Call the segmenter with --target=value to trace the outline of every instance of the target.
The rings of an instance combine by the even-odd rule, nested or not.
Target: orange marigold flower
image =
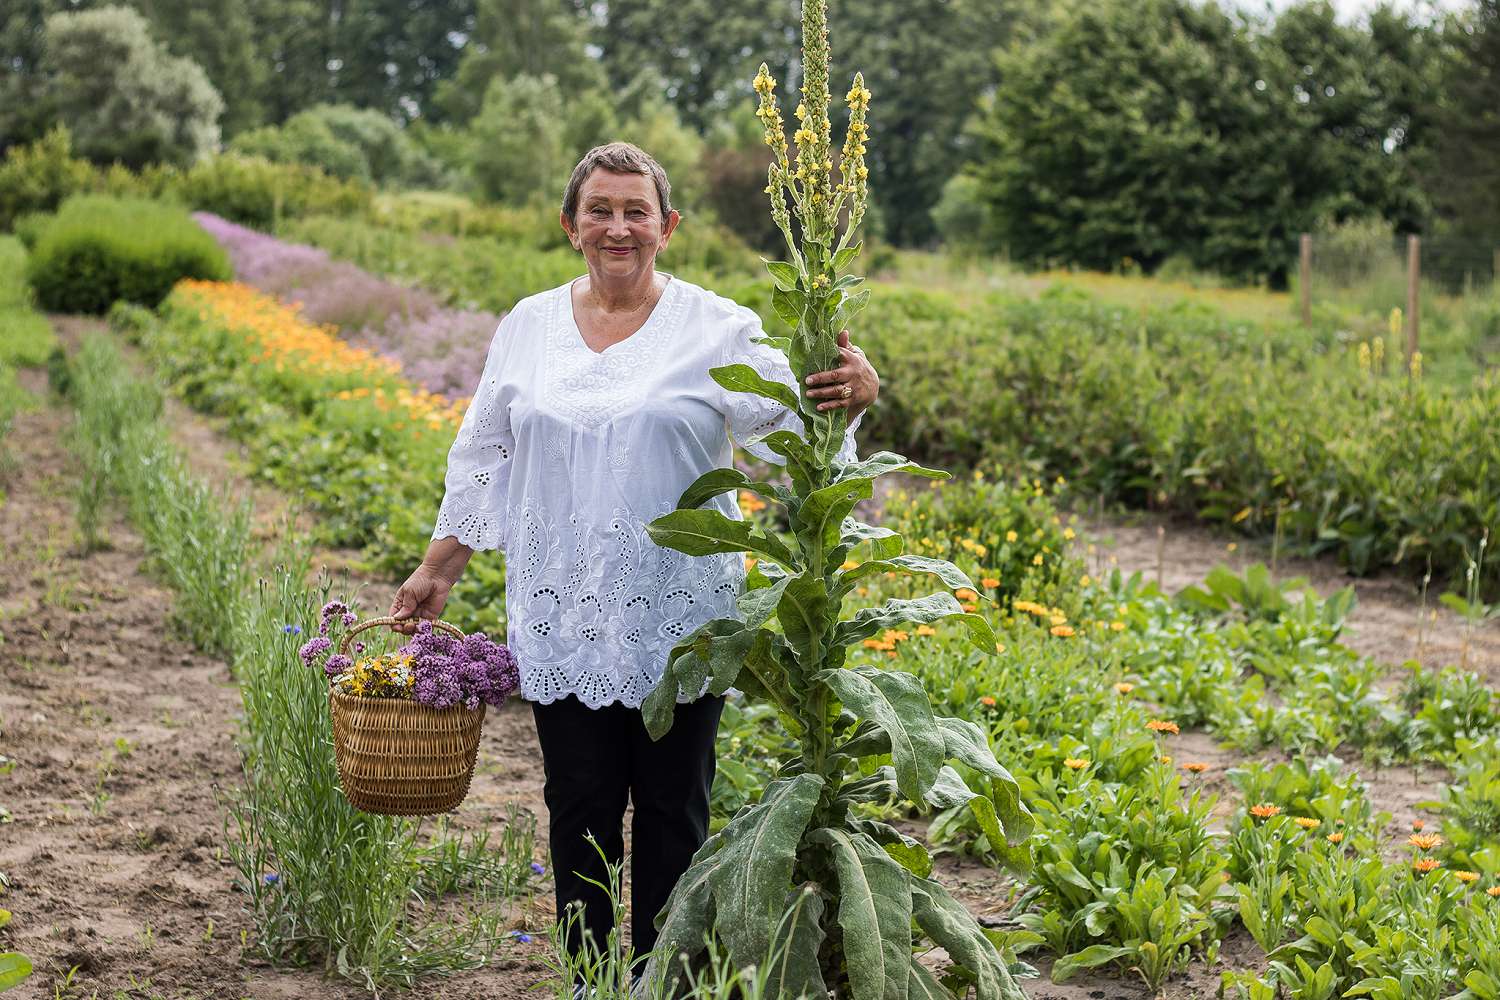
[[[1425,822],[1419,818],[1412,821],[1412,828],[1414,832],[1422,832],[1425,826]]]
[[[1412,846],[1418,848],[1419,850],[1426,851],[1433,849],[1443,843],[1443,838],[1436,834],[1430,834],[1416,833],[1409,836],[1408,843]]]
[[[1267,819],[1272,818],[1281,814],[1282,810],[1279,806],[1264,803],[1253,806],[1249,809],[1249,813],[1253,816],[1260,819]]]
[[[1189,762],[1181,765],[1183,769],[1195,774],[1201,774],[1210,768],[1209,764],[1201,762]]]
[[[937,634],[936,630],[927,625],[919,625],[916,630],[916,634],[919,636],[932,636]]]
[[[997,588],[1000,584],[1000,579],[993,577],[983,577],[981,580],[981,585],[987,588]]]
[[[1053,614],[1050,619],[1050,624],[1055,625],[1064,625],[1067,621],[1066,615],[1062,614]]]
[[[1069,637],[1075,634],[1073,627],[1065,624],[1056,624],[1051,627],[1050,632],[1052,635],[1060,637]]]
[[[1495,886],[1486,890],[1488,896],[1492,898],[1500,898],[1500,886]]]
[[[863,641],[862,645],[866,648],[873,649],[878,649],[882,648],[883,642],[881,639],[870,638]]]
[[[1180,734],[1179,726],[1174,722],[1167,720],[1152,720],[1146,723],[1146,727],[1151,730],[1160,733],[1168,733],[1174,735]]]
[[[1122,695],[1128,694],[1135,689],[1135,685],[1129,682],[1119,682],[1113,685],[1113,688],[1116,693]]]
[[[970,602],[963,602],[960,606],[962,611],[969,613],[973,613],[977,611],[977,604]]]
[[[1080,770],[1088,766],[1090,762],[1086,759],[1069,757],[1065,759],[1063,763],[1068,768],[1074,770]]]
[[[1468,884],[1475,882],[1479,878],[1479,874],[1473,871],[1461,870],[1456,870],[1452,874],[1463,883]]]
[[[1112,631],[1122,631],[1127,627],[1123,621],[1116,620],[1111,622],[1109,626]]]
[[[1345,836],[1342,832],[1337,832],[1327,835],[1326,840],[1331,843],[1336,845],[1341,844]]]
[[[1320,825],[1321,821],[1315,818],[1298,816],[1294,818],[1294,822],[1303,829],[1308,830],[1314,829]]]
[[[1430,857],[1424,857],[1416,860],[1412,863],[1413,870],[1421,874],[1429,873],[1440,867],[1441,863],[1438,859]]]
[[[995,707],[997,704],[997,700],[992,696],[985,695],[978,698],[981,704],[987,707]]]
[[[954,596],[961,601],[975,601],[979,596],[976,591],[968,588],[961,588],[956,591]]]

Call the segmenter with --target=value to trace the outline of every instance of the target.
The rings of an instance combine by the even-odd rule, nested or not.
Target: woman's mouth
[[[618,247],[604,247],[603,250],[608,253],[618,256],[624,256],[632,253],[634,248],[630,247],[616,248]]]

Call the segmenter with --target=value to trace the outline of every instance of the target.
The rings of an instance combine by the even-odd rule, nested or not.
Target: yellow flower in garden
[[[1117,694],[1124,695],[1128,694],[1134,690],[1135,685],[1129,682],[1119,682],[1113,685],[1113,689]]]
[[[857,594],[862,597],[868,595],[868,588],[864,587],[858,587],[857,590]]]
[[[979,595],[974,590],[967,588],[961,588],[956,591],[954,596],[961,601],[976,601]]]
[[[1072,637],[1075,633],[1073,627],[1065,624],[1051,626],[1050,632],[1053,636],[1062,637]]]
[[[1064,765],[1070,769],[1075,770],[1080,770],[1088,766],[1090,762],[1086,759],[1076,758],[1069,757],[1064,760]]]
[[[1249,813],[1256,818],[1261,819],[1269,819],[1281,814],[1282,811],[1280,807],[1270,804],[1259,804],[1249,808]]]
[[[1063,535],[1066,540],[1071,540],[1076,537],[1074,530],[1070,527],[1064,529]]]
[[[1008,530],[1005,537],[1007,542],[1014,543],[1018,540],[1018,536],[1017,532],[1013,530]]]
[[[1109,628],[1114,631],[1123,631],[1126,627],[1125,622],[1116,620],[1110,623]]]
[[[1416,860],[1412,863],[1413,870],[1420,874],[1426,874],[1435,870],[1441,866],[1441,862],[1438,859],[1430,857],[1423,857]]]
[[[1158,758],[1158,762],[1163,765],[1170,765],[1172,762],[1172,757],[1167,755],[1163,755]]]
[[[1327,835],[1326,840],[1330,843],[1336,845],[1341,844],[1345,835],[1341,832],[1337,832]]]
[[[1002,643],[997,642],[995,645],[995,650],[997,654],[1005,652],[1006,646]]]
[[[1180,729],[1176,723],[1168,720],[1151,720],[1146,723],[1146,727],[1151,730],[1160,733],[1165,733],[1176,735],[1180,733]]]
[[[850,559],[844,561],[839,568],[844,571],[848,571],[854,569],[860,564],[854,560]]]
[[[1066,624],[1067,620],[1066,616],[1061,614],[1053,614],[1050,618],[1050,624],[1055,625],[1053,626]]]
[[[1085,574],[1080,579],[1080,586],[1087,587],[1092,583],[1090,575]]]
[[[1492,898],[1500,898],[1500,886],[1495,886],[1486,890],[1487,895]]]
[[[1181,765],[1183,769],[1194,774],[1199,774],[1203,773],[1209,769],[1210,765],[1206,763],[1198,762],[1189,762]]]
[[[1410,836],[1408,842],[1412,846],[1424,851],[1430,850],[1442,844],[1444,839],[1436,834],[1426,834],[1418,833]]]
[[[888,629],[883,633],[883,638],[888,641],[895,642],[906,641],[909,637],[909,633],[903,630],[897,629]]]
[[[1032,564],[1038,566],[1043,565],[1044,559],[1042,553],[1038,553],[1033,557]]]
[[[931,636],[936,635],[936,630],[927,625],[919,625],[916,630],[916,634],[919,636]]]
[[[987,588],[997,588],[1000,584],[1000,580],[993,577],[985,577],[981,579],[981,585]]]
[[[1315,818],[1303,817],[1294,817],[1294,822],[1303,829],[1308,830],[1314,829],[1320,825],[1321,821]]]
[[[1456,870],[1452,873],[1459,881],[1465,884],[1470,884],[1474,882],[1479,878],[1479,873],[1465,870]]]
[[[862,644],[865,648],[874,649],[881,649],[883,646],[883,641],[879,639],[871,638],[864,640]]]

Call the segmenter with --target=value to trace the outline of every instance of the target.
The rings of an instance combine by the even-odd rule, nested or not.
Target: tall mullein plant
[[[961,904],[931,878],[933,864],[923,844],[861,810],[864,803],[901,798],[924,808],[968,807],[1001,856],[1019,869],[1028,861],[1023,843],[1032,825],[1011,775],[996,760],[981,729],[967,720],[935,716],[922,682],[914,674],[848,664],[847,650],[888,627],[955,618],[978,648],[993,655],[996,639],[982,616],[964,613],[951,591],[974,584],[952,563],[904,553],[902,536],[851,516],[880,475],[898,471],[936,479],[948,476],[885,451],[851,464],[836,459],[846,425],[844,409],[817,412],[815,399],[739,364],[710,372],[723,387],[776,399],[800,415],[805,433],[774,432],[763,443],[784,459],[791,486],[755,481],[734,469],[712,470],[687,489],[675,510],[648,525],[655,542],[692,555],[747,552],[757,558],[735,617],[709,621],[673,649],[663,680],[643,705],[649,731],[657,738],[670,727],[677,697],[736,688],[775,707],[800,744],[756,803],[743,809],[697,853],[658,919],[661,947],[650,974],[665,977],[702,958],[708,936],[716,936],[740,967],[774,962],[771,986],[778,997],[848,995],[860,1000],[962,996],[972,987],[980,999],[1021,997],[1003,955]],[[850,242],[866,207],[865,122],[870,94],[857,74],[849,92],[850,126],[836,168],[830,156],[826,2],[807,0],[802,11],[805,87],[797,109],[796,161],[789,159],[774,84],[763,65],[755,82],[766,139],[776,156],[768,172],[772,216],[786,238],[790,260],[770,263],[777,312],[795,328],[791,338],[765,338],[785,354],[799,382],[840,362],[834,336],[869,296],[848,269],[861,246]],[[863,578],[888,572],[934,577],[948,588],[920,599],[895,599],[841,618],[843,601]],[[700,506],[714,496],[742,488],[786,508],[792,542]],[[941,981],[913,958],[914,928],[948,953],[953,963]],[[957,760],[977,776],[978,794],[948,762]]]

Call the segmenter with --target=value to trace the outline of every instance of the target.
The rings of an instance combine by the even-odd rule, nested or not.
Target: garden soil
[[[37,970],[12,996],[57,997],[329,1000],[367,996],[363,989],[325,979],[319,970],[277,970],[248,957],[241,940],[251,932],[226,854],[220,792],[236,785],[239,764],[234,739],[240,700],[226,664],[191,649],[170,627],[171,594],[149,576],[139,537],[119,517],[108,523],[109,548],[84,555],[77,547],[72,493],[78,469],[69,456],[67,406],[50,401],[19,417],[8,442],[15,455],[0,509],[0,737],[0,807],[0,870],[9,882],[0,903],[15,914],[0,943],[31,955]],[[514,802],[538,815],[539,844],[546,840],[540,762],[529,710],[517,702],[489,715],[473,790],[454,818],[458,827],[496,827]],[[1424,662],[1458,662],[1463,626],[1445,611],[1428,622],[1406,581],[1378,578],[1354,582],[1361,600],[1349,627],[1355,648],[1394,664],[1418,654]],[[542,936],[529,943],[505,939],[488,969],[419,985],[412,995],[457,1000],[508,1000],[551,994],[530,989],[546,977]],[[208,421],[173,406],[173,432],[202,475],[256,499],[258,532],[270,538],[294,512],[284,498],[245,483],[236,451]],[[941,876],[983,922],[1002,919],[1011,895],[1008,881],[970,858],[941,856]],[[1172,527],[1163,550],[1163,581],[1170,590],[1196,580],[1224,555],[1224,542],[1205,532]],[[1099,557],[1153,574],[1158,563],[1155,524],[1112,523],[1100,532]],[[1371,773],[1377,806],[1397,813],[1393,828],[1409,822],[1414,803],[1435,797],[1440,771]],[[1216,966],[1198,965],[1166,987],[1169,998],[1211,997],[1223,968],[1254,966],[1262,956],[1243,933],[1227,938]],[[1044,978],[1025,985],[1036,1000],[1135,1000],[1149,994],[1130,978],[1092,975],[1057,986]],[[542,932],[551,918],[550,883],[508,913],[506,928]],[[1184,733],[1177,752],[1215,764],[1214,775],[1236,760],[1201,733]],[[1470,661],[1495,679],[1500,668],[1500,628],[1471,637]],[[1286,565],[1324,591],[1347,582],[1324,563]],[[365,608],[388,608],[392,584],[365,582]],[[55,316],[60,335],[70,344],[93,323]],[[22,384],[46,401],[45,377],[23,371]],[[321,553],[319,562],[340,570],[351,566],[347,553]]]

